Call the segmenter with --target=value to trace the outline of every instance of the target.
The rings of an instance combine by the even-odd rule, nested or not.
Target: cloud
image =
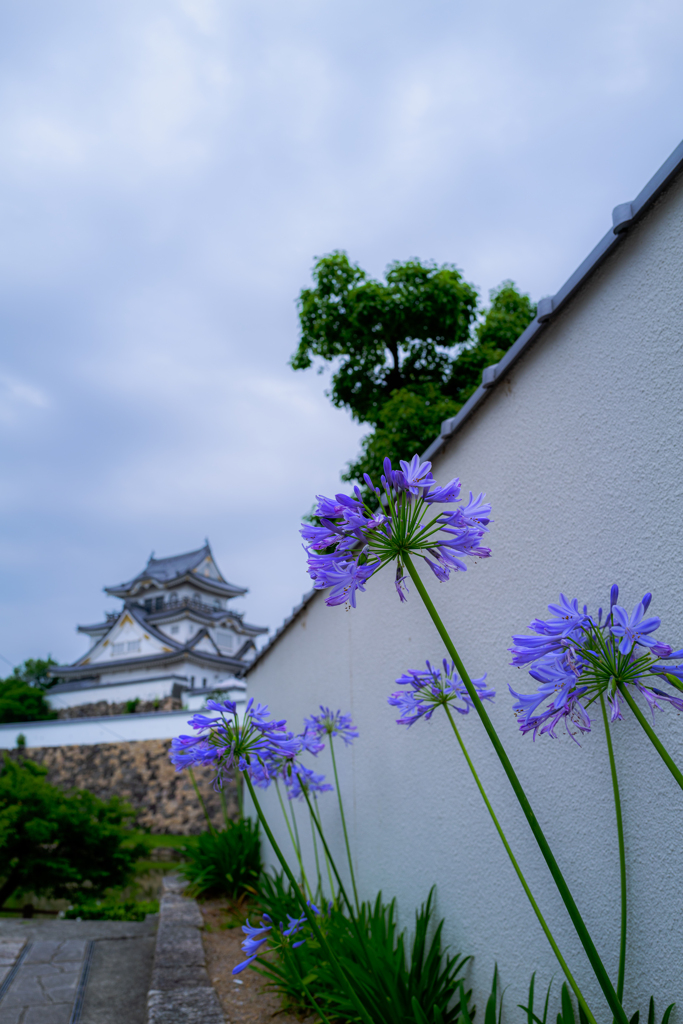
[[[683,9],[669,0],[511,5],[498,0],[476,5],[350,0],[122,0],[118,3],[31,0],[6,6],[0,16],[0,327],[4,339],[0,402],[4,592],[0,631],[0,653],[16,660],[50,650],[63,659],[81,650],[73,625],[102,613],[101,585],[138,572],[152,548],[166,555],[196,546],[209,533],[224,571],[252,589],[243,605],[250,619],[276,626],[308,586],[297,531],[298,518],[317,494],[339,489],[339,472],[355,454],[364,429],[324,398],[325,377],[292,372],[286,363],[298,340],[295,296],[309,282],[313,257],[340,247],[378,276],[390,260],[416,256],[457,263],[483,293],[509,276],[535,297],[555,291],[606,229],[613,204],[632,197],[679,141]]]

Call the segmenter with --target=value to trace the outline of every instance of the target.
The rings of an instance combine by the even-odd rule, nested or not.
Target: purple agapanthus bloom
[[[218,718],[197,714],[187,723],[197,732],[195,736],[183,735],[172,740],[169,756],[178,771],[188,767],[211,766],[216,772],[216,784],[220,785],[221,779],[237,770],[250,773],[258,786],[266,786],[271,777],[284,770],[284,766],[293,762],[303,748],[302,740],[285,731],[286,721],[271,720],[267,706],[255,705],[252,699],[247,704],[241,721],[234,703],[208,700],[207,709],[217,713]]]
[[[661,621],[657,616],[644,619],[645,609],[643,602],[639,602],[635,607],[630,617],[625,609],[617,604],[613,606],[612,611],[614,622],[610,628],[612,635],[622,638],[618,648],[621,654],[628,655],[635,644],[645,647],[653,648],[657,643],[649,634],[659,628]]]
[[[247,936],[242,943],[242,949],[247,955],[247,959],[232,969],[232,974],[236,975],[240,973],[250,965],[258,956],[263,945],[267,942],[272,930],[272,921],[268,914],[264,914],[262,918],[269,923],[256,927],[251,926],[248,919],[242,929],[243,933]]]
[[[428,660],[424,670],[411,670],[395,680],[397,684],[410,688],[394,692],[388,699],[389,704],[398,708],[401,716],[396,723],[410,726],[422,718],[429,720],[438,707],[448,705],[463,715],[468,713],[473,704],[465,685],[456,673],[454,664],[444,659],[442,671],[433,667]],[[472,680],[472,684],[482,700],[492,700],[495,696],[495,691],[485,686],[486,674],[478,679]]]
[[[297,765],[289,777],[287,784],[288,799],[303,799],[306,794],[315,796],[319,793],[332,791],[333,786],[325,782],[325,776],[321,774],[316,774],[313,770],[302,765]]]
[[[320,705],[320,715],[313,715],[305,720],[306,731],[316,735],[320,738],[328,735],[332,738],[339,737],[349,746],[353,740],[358,738],[358,729],[353,725],[351,716],[347,714],[342,714],[340,710],[333,712],[330,708]]]
[[[248,919],[242,930],[246,937],[242,943],[242,949],[247,955],[247,959],[236,966],[231,970],[233,975],[239,974],[251,964],[260,954],[264,945],[274,934],[272,918],[265,913],[261,916],[266,923],[258,927],[250,926]],[[278,930],[283,938],[290,939],[301,932],[308,920],[307,913],[302,913],[299,917],[293,917],[287,913],[288,923],[286,928],[281,922]],[[309,900],[306,904],[314,915],[319,916],[320,910]],[[292,948],[296,948],[302,945],[307,941],[305,937],[291,944]],[[278,949],[282,942],[272,945],[272,949]]]
[[[556,736],[555,729],[561,722],[575,741],[578,734],[591,731],[588,707],[603,694],[608,703],[610,721],[622,720],[622,700],[625,687],[631,687],[644,698],[653,714],[665,702],[683,711],[683,665],[673,666],[660,664],[663,660],[683,657],[683,651],[674,652],[671,646],[656,640],[652,635],[661,625],[658,617],[644,618],[653,596],[648,592],[629,614],[618,602],[619,589],[615,584],[610,590],[609,611],[604,619],[600,608],[597,618],[588,614],[587,606],[580,607],[577,599],[570,601],[561,594],[559,604],[547,606],[552,615],[547,619],[535,619],[530,626],[536,636],[514,635],[511,648],[513,666],[530,665],[529,674],[541,685],[533,694],[522,694],[508,687],[515,700],[513,707],[523,734]],[[667,681],[679,692],[672,694],[645,683],[647,676]]]
[[[314,513],[320,525],[303,524],[301,531],[308,558],[308,570],[316,589],[332,588],[325,601],[330,605],[348,603],[355,608],[356,593],[364,591],[368,580],[383,566],[393,561],[397,561],[396,590],[401,602],[407,600],[405,561],[414,555],[423,559],[441,581],[448,580],[452,571],[465,571],[467,557],[488,557],[491,551],[481,543],[489,525],[491,508],[480,493],[477,499],[470,493],[468,502],[448,511],[434,511],[434,505],[453,505],[460,500],[461,484],[457,477],[442,487],[437,486],[432,474],[430,461],[422,463],[416,454],[410,462],[401,461],[399,470],[394,470],[389,459],[385,459],[380,489],[366,473],[367,497],[356,487],[353,495],[337,494],[334,499],[320,496]]]

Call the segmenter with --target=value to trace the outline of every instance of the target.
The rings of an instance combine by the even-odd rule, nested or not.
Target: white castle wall
[[[17,737],[24,735],[26,748],[89,745],[159,739],[171,739],[182,734],[193,733],[187,724],[192,713],[205,707],[207,697],[207,693],[183,695],[186,706],[182,711],[139,713],[19,723],[0,723],[0,749],[11,749],[17,747]],[[244,709],[244,699],[237,701],[239,714]]]
[[[661,639],[683,647],[683,471],[683,184],[678,184],[648,215],[516,366],[434,462],[438,481],[460,475],[465,489],[484,490],[493,504],[492,557],[442,585],[428,572],[427,584],[473,676],[485,672],[499,694],[491,714],[609,969],[616,975],[619,928],[617,844],[607,756],[600,722],[579,747],[568,738],[532,741],[518,734],[506,685],[531,690],[535,685],[523,671],[510,668],[507,646],[561,591],[596,608],[607,603],[610,584],[620,583],[623,603],[631,608],[647,589],[655,592],[651,612],[662,617]],[[387,570],[358,597],[358,609],[327,608],[318,594],[248,675],[250,695],[298,728],[320,702],[352,712],[362,735],[352,749],[338,752],[362,895],[397,895],[404,924],[436,881],[438,912],[447,919],[446,937],[455,949],[474,954],[472,974],[480,1010],[496,961],[507,989],[505,1019],[516,1022],[531,971],[543,985],[560,973],[442,716],[407,730],[394,724],[395,712],[385,703],[397,675],[445,653],[413,587],[407,604],[400,606]],[[659,1018],[667,1002],[676,1000],[683,1013],[683,945],[681,938],[683,855],[683,795],[632,718],[613,729],[624,804],[630,905],[626,997],[629,1014],[656,994]],[[472,715],[461,722],[464,736],[505,829],[568,960],[580,978],[601,1021],[610,1018],[549,874],[478,720]],[[669,710],[657,717],[657,731],[681,765],[683,761],[683,719]],[[321,803],[340,860],[343,848],[330,794]],[[284,847],[289,843],[272,792],[263,795]],[[320,769],[332,774],[324,756]]]

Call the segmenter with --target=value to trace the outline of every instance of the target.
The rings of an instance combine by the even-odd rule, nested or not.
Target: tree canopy
[[[480,383],[483,368],[499,361],[535,316],[536,308],[527,295],[519,292],[512,281],[505,281],[490,293],[490,306],[482,310],[477,290],[466,282],[455,265],[410,261],[390,263],[383,282],[372,279],[341,250],[319,258],[312,271],[314,287],[302,289],[299,297],[300,343],[290,362],[294,369],[307,369],[317,360],[334,365],[328,395],[335,406],[348,409],[357,421],[371,424],[375,429],[362,440],[360,457],[349,466],[342,479],[361,481],[365,472],[377,478],[386,455],[396,462],[421,452],[438,434],[442,421],[456,414]]]
[[[15,667],[11,675],[0,681],[0,723],[37,721],[51,719],[58,716],[52,711],[44,696],[46,690],[58,681],[47,676],[50,666],[57,664],[49,655],[47,659],[28,659],[20,666]]]
[[[49,669],[58,664],[49,654],[46,659],[36,658],[26,659],[22,665],[14,667],[12,674],[4,682],[19,681],[43,690],[47,689],[54,685],[59,680],[48,676]]]
[[[452,358],[449,351],[468,340],[477,305],[477,294],[453,265],[424,264],[414,260],[388,265],[385,283],[370,279],[358,265],[351,264],[346,253],[337,251],[318,260],[313,270],[315,288],[302,290],[299,300],[301,341],[290,363],[294,369],[310,368],[315,357],[339,363],[332,376],[329,396],[335,406],[348,408],[359,422],[376,423],[386,402],[394,390],[429,383],[443,384],[448,377]]]

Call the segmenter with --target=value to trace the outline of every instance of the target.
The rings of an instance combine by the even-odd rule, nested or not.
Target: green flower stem
[[[617,996],[622,1002],[625,976],[625,965],[627,926],[627,894],[625,848],[623,822],[617,773],[609,722],[603,694],[601,691],[600,700],[608,750],[614,797],[619,853],[621,901],[621,920],[620,943],[617,989]]]
[[[627,686],[618,682],[618,689],[625,699],[637,719],[662,759],[681,788],[683,789],[683,775],[677,766],[641,711],[636,702],[630,693]]]
[[[541,926],[566,977],[579,1003],[591,1024],[596,1024],[595,1018],[590,1010],[580,989],[563,957],[555,940],[538,906],[522,871],[515,858],[502,828],[493,809],[468,753],[466,747],[454,720],[449,706],[445,703],[444,707],[453,731],[470,770],[509,858]]]
[[[301,874],[301,885],[307,889],[311,898],[310,888],[307,884],[303,862],[300,849],[290,824],[288,815],[285,807],[280,789],[278,780],[276,778],[275,786],[278,798],[288,831],[298,862]]]
[[[628,1024],[628,1019],[571,893],[500,739],[443,623],[409,555],[406,551],[402,556],[412,580],[426,607],[456,667],[500,761],[546,862],[602,990],[615,1018],[622,1024]]]
[[[242,821],[244,817],[243,794],[243,786],[242,773],[238,772],[235,779],[239,820]]]
[[[250,778],[246,773],[245,779],[255,809],[268,839],[295,893],[302,910],[306,917],[316,939],[329,960],[339,980],[349,995],[365,1024],[374,1024],[366,1009],[360,1001],[353,986],[349,981],[328,941],[322,932],[299,887],[290,868],[279,847],[264,815]]]
[[[311,887],[308,881],[303,862],[302,850],[295,813],[293,801],[288,801],[293,828],[296,840],[296,846],[301,872],[301,882],[308,892],[309,898],[313,899],[313,895]]]
[[[227,804],[224,791],[222,786],[219,791],[224,820],[226,831],[230,828],[230,823],[228,815]]]
[[[298,976],[303,989],[310,1002],[320,1017],[324,1024],[330,1024],[330,1022],[320,1006],[317,1003],[296,964],[296,960],[294,955],[291,956],[291,961]]]
[[[312,814],[309,809],[310,824],[311,828],[313,845],[315,858],[318,887],[318,892],[320,895],[321,900],[322,898],[322,880],[320,868],[319,857],[315,827]]]
[[[343,806],[341,791],[340,789],[332,735],[330,733],[329,740],[336,787],[338,798],[340,813],[343,829],[351,879],[354,895],[356,911],[359,914],[359,902],[348,835]]]
[[[329,859],[327,850],[324,846],[323,851],[330,888],[330,893],[336,908],[338,906],[337,893],[336,893]],[[322,826],[319,818],[315,810],[315,806],[309,802],[309,811],[312,821],[320,834],[322,831]]]
[[[329,863],[331,865],[338,883],[340,892],[346,904],[354,924],[356,920],[353,907],[350,901],[345,889],[333,858],[330,852],[320,823],[317,817],[313,814],[309,795],[305,788],[301,788],[313,816],[321,841]]]
[[[215,834],[215,830],[208,813],[205,802],[199,790],[192,768],[188,766],[188,770],[192,785],[206,819],[209,831],[211,834]]]

